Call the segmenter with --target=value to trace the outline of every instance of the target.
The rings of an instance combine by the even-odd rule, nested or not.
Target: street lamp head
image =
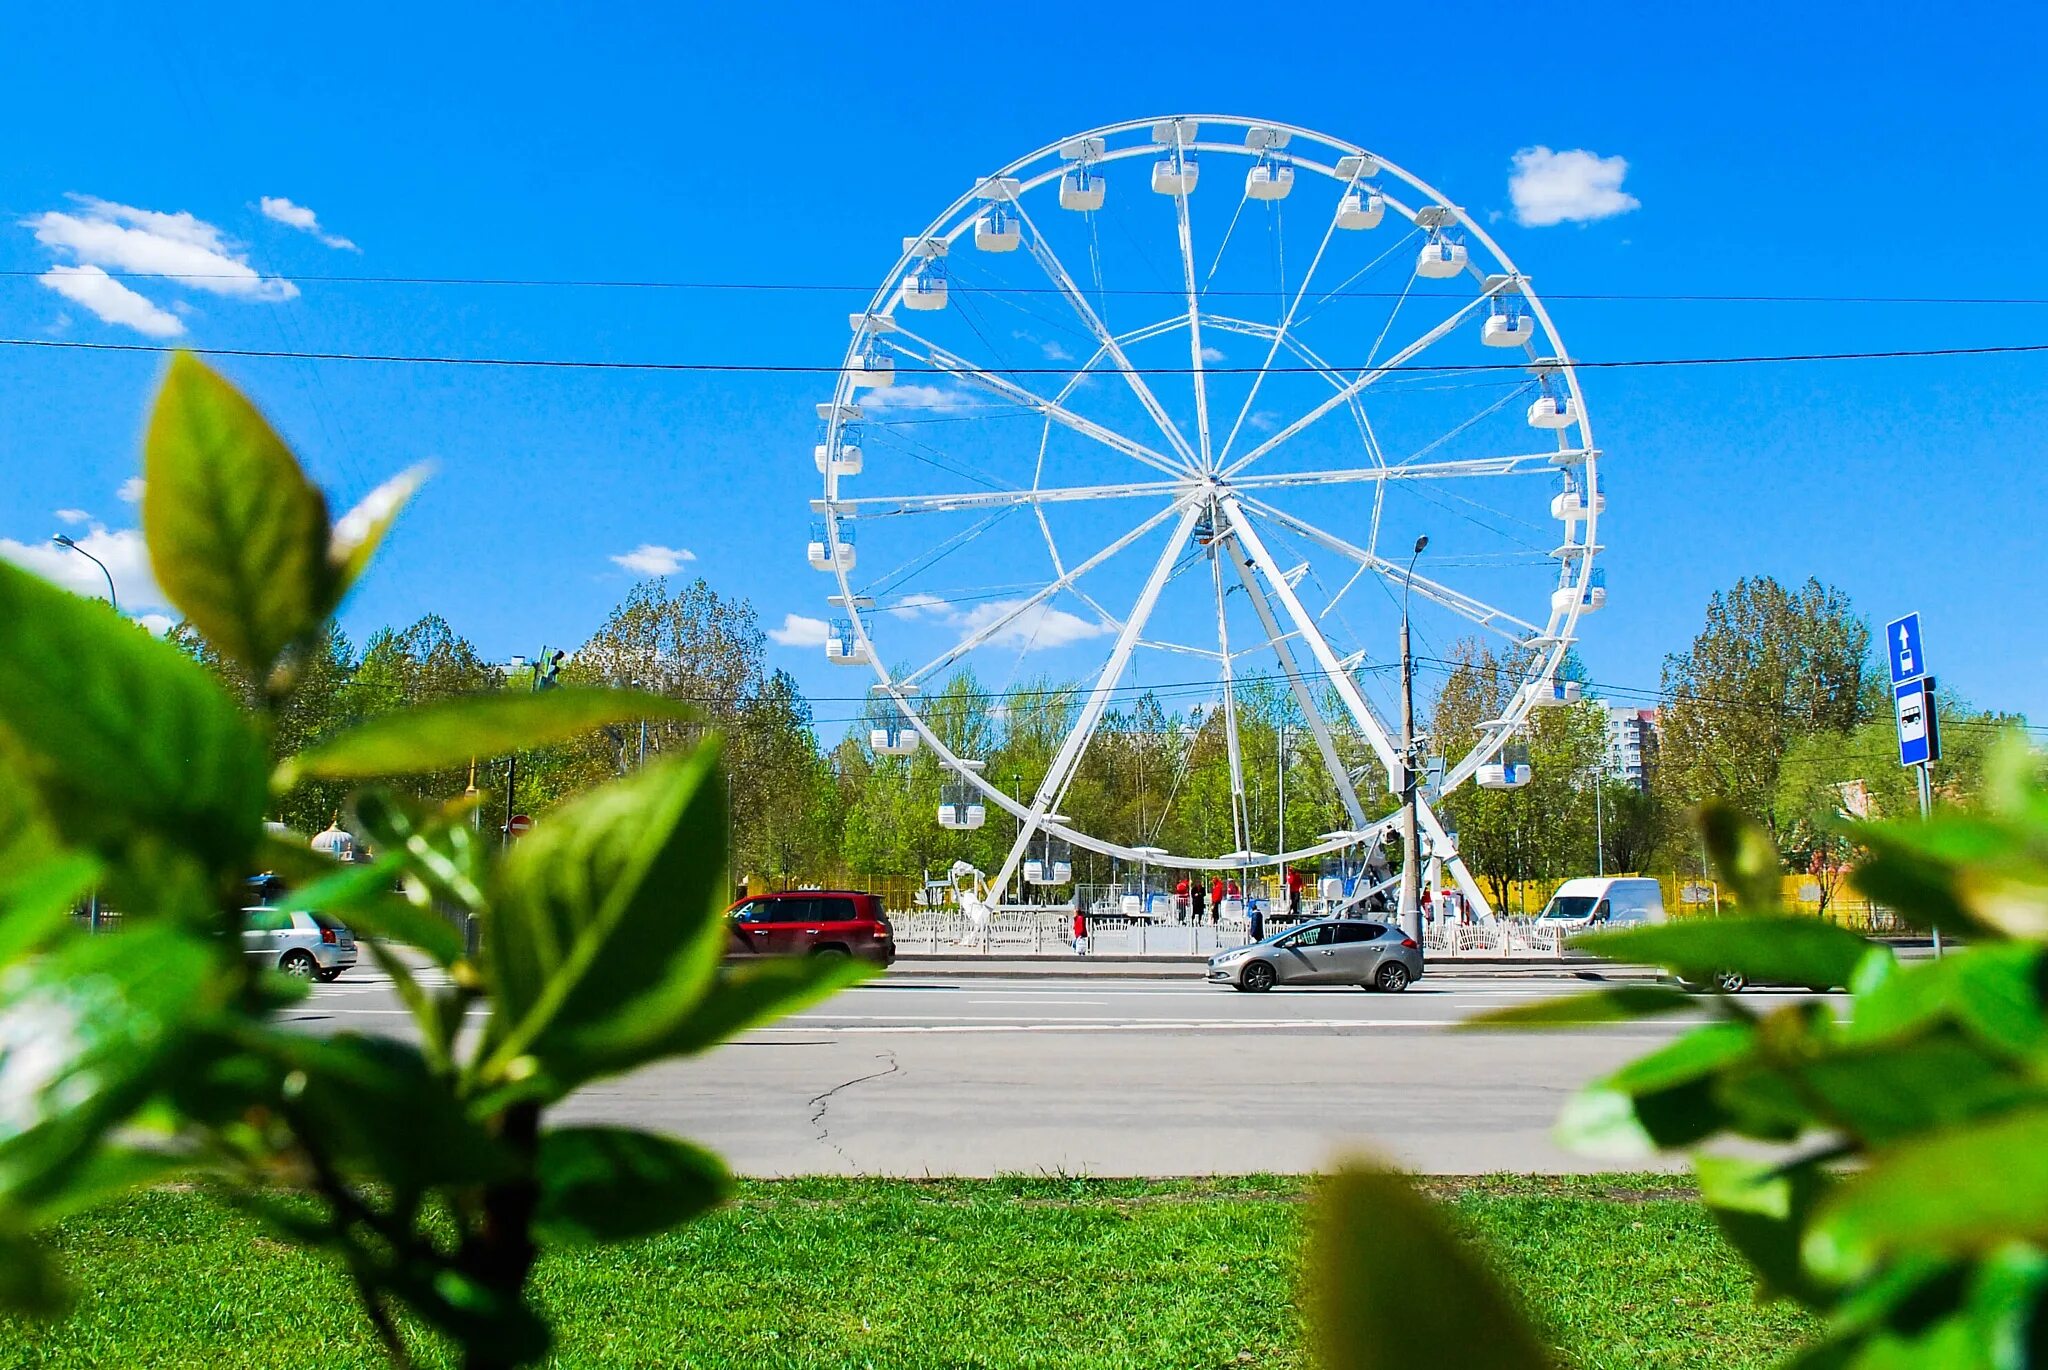
[[[1428,535],[1422,535],[1417,538],[1413,548],[1414,554],[1418,555],[1427,547],[1429,540]]]
[[[68,535],[60,533],[53,535],[52,540],[55,543],[67,547],[76,547],[74,540]]]

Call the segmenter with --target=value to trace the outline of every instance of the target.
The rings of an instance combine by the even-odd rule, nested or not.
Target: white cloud
[[[926,615],[942,619],[949,616],[950,602],[937,596],[920,593],[912,593],[904,597],[886,611],[892,616],[902,619],[916,619]]]
[[[1641,202],[1621,189],[1629,165],[1622,156],[1603,157],[1584,149],[1556,151],[1542,145],[1515,152],[1509,190],[1517,222],[1525,226],[1550,226],[1565,222],[1589,222],[1638,209]]]
[[[153,635],[161,637],[175,626],[176,620],[167,615],[153,613],[136,616],[135,621]]]
[[[1068,361],[1073,360],[1073,354],[1057,341],[1047,341],[1041,344],[1042,351],[1046,359],[1053,361]]]
[[[905,384],[870,390],[859,399],[863,409],[868,411],[917,410],[945,413],[956,413],[980,407],[974,396],[956,386],[949,387],[921,384]]]
[[[93,313],[104,322],[131,328],[147,336],[161,338],[178,336],[185,331],[185,324],[174,315],[160,308],[145,297],[114,279],[97,265],[59,265],[53,266],[37,279],[45,286]]]
[[[78,546],[105,564],[114,581],[119,601],[125,610],[167,607],[167,601],[154,580],[140,529],[108,530],[95,524],[88,533],[76,539]],[[0,558],[10,561],[76,593],[97,598],[106,597],[106,579],[97,565],[78,553],[53,542],[27,543],[0,537]]]
[[[1247,422],[1254,430],[1262,432],[1270,432],[1278,427],[1279,415],[1273,411],[1263,410],[1257,410],[1248,416]]]
[[[91,521],[91,516],[88,511],[72,508],[54,510],[54,516],[63,523],[75,525],[84,524]]]
[[[128,273],[170,278],[182,287],[243,299],[284,300],[296,297],[299,290],[288,280],[260,275],[248,262],[242,250],[217,227],[186,212],[167,214],[85,196],[72,196],[79,212],[47,211],[22,221],[46,248],[73,257],[80,264]]]
[[[1025,610],[986,641],[991,645],[1014,646],[1028,650],[1046,650],[1114,632],[1112,624],[1089,621],[1067,611],[1054,609],[1042,603]],[[987,602],[953,620],[970,636],[1014,611],[1023,600]]]
[[[124,481],[117,491],[119,499],[129,503],[139,503],[143,496],[145,483],[142,477],[134,476]]]
[[[695,554],[689,550],[652,544],[643,544],[629,552],[609,557],[613,563],[638,574],[649,576],[663,576],[675,573],[684,563],[696,560]]]
[[[1200,355],[1202,361],[1211,364],[1220,363],[1226,360],[1226,355],[1221,349],[1206,345],[1201,348]]]
[[[781,627],[768,629],[767,636],[779,645],[794,647],[818,647],[824,645],[828,638],[830,630],[826,621],[788,613],[785,617]]]
[[[330,248],[360,253],[360,248],[347,238],[327,233],[319,224],[317,214],[311,208],[299,205],[285,197],[264,196],[260,198],[260,211],[268,218],[311,235]]]

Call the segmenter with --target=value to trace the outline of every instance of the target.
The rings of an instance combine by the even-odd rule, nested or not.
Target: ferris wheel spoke
[[[1158,511],[1086,560],[1065,571],[1042,589],[1006,608],[1004,612],[973,631],[938,657],[901,678],[904,685],[915,684],[948,667],[964,655],[987,642],[1073,585],[1077,579],[1111,559],[1182,509],[1181,502],[1175,502]]]
[[[1222,472],[1228,478],[1272,451],[1342,404],[1355,397],[1387,375],[1396,371],[1448,334],[1505,288],[1505,281],[1481,293],[1442,322],[1410,343],[1389,359],[1363,372],[1337,393],[1260,444]]]
[[[1541,635],[1544,629],[1426,577],[1410,573],[1400,565],[1361,548],[1262,501],[1247,498],[1247,504],[1270,519],[1337,554],[1351,560],[1453,612],[1520,645],[1528,638]]]
[[[884,337],[889,349],[906,358],[981,387],[1171,476],[1182,477],[1188,474],[1187,466],[1078,414],[1057,401],[1046,398],[986,368],[979,367],[902,328]],[[918,346],[905,346],[904,338]]]
[[[838,517],[873,519],[919,514],[1009,508],[1062,503],[1174,496],[1187,488],[1185,482],[1145,482],[1111,485],[982,491],[938,495],[872,496],[812,501],[813,512],[830,513]]]
[[[1023,235],[1027,249],[1063,297],[1113,361],[1116,368],[1162,435],[1181,459],[1184,469],[1196,466],[1196,454],[1137,369],[1131,364],[1118,339],[1108,328],[1020,201],[1013,196],[1009,200],[1027,231]]]
[[[1018,834],[993,888],[1004,888],[1055,802],[1055,797],[1065,792],[1067,780],[1075,771],[1149,618],[1200,513],[1200,505],[1189,503],[1178,507],[1180,519],[1152,569],[1129,615],[1123,621],[1109,656],[1085,700],[1075,726],[1052,761],[1038,787],[1027,815],[1020,822]]]
[[[1268,352],[1216,457],[1217,466],[1225,463],[1240,431],[1252,410],[1265,376],[1285,343],[1289,329],[1292,325],[1336,231],[1337,217],[1334,211],[1320,243],[1280,323],[1274,330]],[[1347,193],[1357,178],[1355,174],[1346,187]]]
[[[1284,632],[1239,539],[1233,537],[1228,540],[1233,563],[1299,707],[1309,725],[1320,754],[1354,828],[1364,827],[1367,821],[1347,767],[1343,764],[1326,720],[1298,666],[1290,641],[1300,636],[1299,630]]]
[[[1206,389],[1206,378],[1200,322],[1199,297],[1188,208],[1186,179],[1178,179],[1174,198],[1176,214],[1177,237],[1182,260],[1186,303],[1186,311],[1199,446],[1199,468],[1205,472],[1214,470]],[[1180,125],[1175,123],[1176,157],[1185,156]]]
[[[1276,473],[1243,477],[1230,483],[1234,489],[1247,490],[1342,484],[1496,477],[1551,470],[1561,460],[1578,460],[1587,455],[1583,450],[1553,451],[1433,462],[1419,462],[1294,473]]]

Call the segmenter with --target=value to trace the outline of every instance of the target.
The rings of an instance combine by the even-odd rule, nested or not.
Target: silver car
[[[1398,928],[1358,919],[1319,920],[1272,935],[1262,941],[1209,958],[1207,982],[1230,985],[1242,991],[1262,992],[1276,985],[1352,985],[1399,993],[1424,973],[1423,950]]]
[[[263,905],[244,909],[243,945],[245,954],[261,966],[271,966],[300,979],[335,980],[358,962],[358,949],[353,933],[346,926],[327,916]]]

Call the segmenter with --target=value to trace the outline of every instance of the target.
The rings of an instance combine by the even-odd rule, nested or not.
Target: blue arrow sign
[[[1922,651],[1919,619],[1917,613],[1905,616],[1886,625],[1885,633],[1890,669],[1891,682],[1896,686],[1927,674],[1927,665]]]

